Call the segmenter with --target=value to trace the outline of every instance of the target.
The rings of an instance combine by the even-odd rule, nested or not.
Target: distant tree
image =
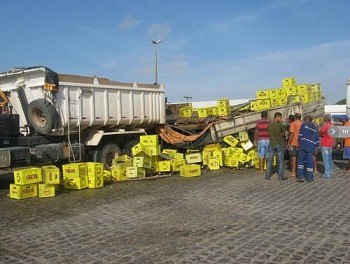
[[[346,98],[345,98],[341,100],[340,99],[337,103],[336,101],[336,105],[345,105],[346,103]]]

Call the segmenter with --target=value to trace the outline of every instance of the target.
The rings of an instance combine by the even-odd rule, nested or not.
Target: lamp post
[[[155,84],[159,83],[158,82],[158,61],[157,48],[158,44],[160,44],[162,40],[158,39],[160,40],[151,40],[151,44],[154,45],[155,45]]]

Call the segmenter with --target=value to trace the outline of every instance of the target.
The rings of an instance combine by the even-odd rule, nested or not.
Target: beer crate
[[[217,107],[220,108],[230,108],[230,100],[228,98],[224,98],[217,101]]]
[[[210,107],[210,114],[214,116],[218,116],[219,114],[218,108],[216,107]]]
[[[32,184],[20,185],[14,184],[10,184],[10,194],[9,192],[10,198],[17,199],[22,199],[34,197],[38,196],[38,184],[36,183]]]
[[[132,166],[132,158],[126,155],[123,155],[113,159],[112,162],[112,169],[117,169],[123,167],[128,167]]]
[[[90,175],[92,176],[88,176],[88,188],[102,188],[104,185],[104,180],[103,175]]]
[[[146,170],[144,168],[136,167],[127,167],[126,170],[126,177],[129,178],[145,178],[146,174]]]
[[[279,99],[280,97],[280,93],[279,89],[273,89],[271,90],[270,91],[270,99]]]
[[[292,77],[288,77],[290,78],[284,78],[282,81],[283,87],[291,87],[296,85],[296,79]]]
[[[192,116],[193,112],[193,111],[192,107],[188,106],[180,108],[180,116],[183,117],[187,118]]]
[[[279,99],[270,99],[270,104],[272,108],[274,108],[279,106]]]
[[[40,198],[55,197],[56,193],[56,189],[55,185],[43,184],[38,184],[39,190],[39,196]]]
[[[295,95],[293,96],[289,96],[288,101],[288,103],[292,104],[293,103],[300,103],[301,101],[301,99],[299,95]]]
[[[133,160],[133,165],[131,166],[136,167],[140,167],[144,168],[151,169],[152,165],[152,161],[151,158],[143,157],[134,157]]]
[[[297,87],[297,91],[298,95],[307,95],[311,92],[311,88],[310,85],[304,84],[299,85],[295,86]]]
[[[134,157],[141,156],[147,157],[151,157],[152,155],[151,151],[140,143],[139,143],[133,147],[132,148],[132,153]]]
[[[202,155],[202,161],[203,165],[207,165],[209,164],[209,160],[212,156],[213,151],[211,150],[203,150]]]
[[[149,152],[151,156],[156,156],[160,155],[161,151],[160,145],[155,145],[157,146],[144,146],[145,149]]]
[[[247,151],[252,148],[253,148],[253,145],[251,141],[249,140],[245,142],[243,142],[241,143],[241,147],[245,150],[243,151]]]
[[[204,147],[204,150],[213,151],[217,150],[221,150],[221,148],[220,143],[211,143],[213,144],[209,144]]]
[[[235,148],[231,147],[230,148],[230,154],[234,154],[239,155],[239,154],[244,153],[244,149],[241,147],[233,147]]]
[[[266,99],[270,99],[270,90],[258,90],[256,93],[256,98],[261,100],[261,99],[265,100]]]
[[[296,95],[298,94],[297,89],[297,87],[295,86],[291,86],[293,87],[288,87],[284,88],[285,90],[286,95],[287,97],[292,95]]]
[[[258,153],[256,149],[252,149],[253,150],[249,150],[247,153],[247,155],[251,157],[251,159],[253,159],[257,157],[258,157]]]
[[[227,155],[226,157],[225,155],[224,164],[225,166],[230,167],[238,168],[239,164],[239,159],[237,155]]]
[[[198,108],[198,117],[200,118],[204,118],[210,115],[211,113],[210,108]]]
[[[224,143],[225,142],[229,145],[233,147],[236,147],[239,142],[239,140],[234,137],[235,136],[229,135],[227,137],[226,135],[223,139]]]
[[[107,170],[104,170],[103,173],[104,182],[108,182],[112,180],[111,171]]]
[[[168,160],[164,161],[158,161],[157,164],[157,170],[155,171],[160,172],[170,172],[171,170],[171,162]]]
[[[197,164],[191,164],[189,165],[181,166],[180,171],[180,176],[183,177],[196,177],[201,175],[201,166]]]
[[[191,164],[195,163],[199,163],[202,162],[202,155],[199,151],[198,153],[188,153],[185,155],[185,159],[187,163]]]
[[[140,143],[144,146],[158,146],[159,144],[159,139],[158,135],[141,135],[140,138]]]
[[[257,110],[259,111],[263,110],[267,110],[267,109],[271,108],[270,101],[269,99],[261,99],[257,100]]]
[[[75,177],[77,176],[70,177],[68,176],[64,177],[64,188],[67,189],[74,189],[78,190],[88,188],[88,177],[84,175],[85,176]]]
[[[29,184],[42,182],[42,173],[41,168],[34,167],[30,167],[32,168],[29,168],[17,170],[14,171],[14,183],[18,185],[24,185]]]
[[[175,172],[179,172],[181,167],[182,166],[186,165],[185,159],[175,159],[170,161],[171,167],[171,171]]]
[[[43,183],[51,185],[60,184],[60,171],[58,167],[54,166],[43,166],[41,167]]]
[[[254,101],[250,101],[249,109],[252,111],[257,111],[257,103],[255,99]]]
[[[228,108],[218,108],[218,116],[226,116],[230,115],[231,111],[230,107],[226,107]]]
[[[218,158],[219,164],[221,166],[223,166],[223,154],[221,150],[221,149],[219,150],[214,150],[212,153],[212,158]]]
[[[287,95],[287,93],[286,89],[282,88],[280,88],[278,89],[279,95],[278,99],[282,100],[280,99],[286,99]]]
[[[177,152],[177,150],[175,149],[163,149],[162,152],[164,154],[166,154],[172,157],[175,157],[175,155]]]
[[[93,176],[103,176],[103,167],[104,167],[103,163],[97,162],[88,162],[86,163],[88,172],[88,177]]]
[[[172,158],[177,159],[184,159],[184,154],[182,153],[175,153],[174,157]]]
[[[251,157],[248,155],[244,153],[243,153],[239,155],[239,162],[243,163],[247,163],[247,162],[251,161]]]
[[[278,101],[279,106],[283,106],[286,105],[287,100],[285,99],[279,99],[279,103]]]
[[[128,180],[128,177],[126,177],[126,167],[124,168],[116,168],[111,170],[111,176],[114,181],[124,181]]]
[[[311,101],[311,99],[309,95],[310,94],[303,94],[302,96],[301,94],[301,99],[303,103],[307,103]]]
[[[87,176],[87,167],[86,163],[67,163],[69,164],[62,165],[63,177],[64,178],[68,177],[69,178],[84,176]]]
[[[239,141],[241,142],[245,142],[249,140],[249,137],[247,131],[242,131],[238,133]]]
[[[220,162],[219,157],[211,157],[213,158],[209,158],[209,162],[208,166],[210,170],[219,170],[220,168]]]

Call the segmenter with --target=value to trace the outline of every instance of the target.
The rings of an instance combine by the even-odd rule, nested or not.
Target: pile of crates
[[[10,190],[9,197],[15,199],[22,199],[40,196],[42,198],[55,196],[55,191],[57,190],[60,183],[60,170],[55,166],[44,166],[40,168],[38,167],[33,167],[17,170],[14,171],[14,184],[10,184]]]
[[[282,87],[274,89],[258,90],[256,93],[256,100],[250,101],[250,111],[260,111],[293,103],[307,103],[315,101],[322,99],[322,94],[320,84],[297,84],[296,79],[293,77],[282,79]]]
[[[226,116],[230,115],[231,111],[231,109],[229,99],[225,98],[217,101],[217,106],[212,107],[198,108],[192,108],[192,106],[188,106],[180,108],[180,116],[188,118],[192,117],[194,113],[197,113],[199,118],[205,118],[209,116]]]

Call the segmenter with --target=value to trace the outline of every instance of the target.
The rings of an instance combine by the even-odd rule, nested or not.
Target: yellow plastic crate
[[[292,95],[296,95],[298,94],[297,87],[295,86],[291,86],[293,87],[287,87],[285,88],[285,92],[287,97]]]
[[[24,185],[29,184],[42,182],[42,173],[41,168],[34,167],[30,167],[32,168],[29,168],[17,170],[14,171],[14,183],[18,185]]]
[[[220,168],[220,164],[219,157],[213,157],[209,159],[209,163],[208,166],[210,170],[219,170]]]
[[[228,107],[229,109],[230,105],[230,100],[227,98],[222,98],[224,99],[219,99],[217,102],[217,107],[220,108],[226,108]]]
[[[44,184],[40,184],[38,185],[39,189],[39,196],[40,198],[55,197],[56,195],[56,186],[54,185]]]
[[[300,103],[301,101],[301,99],[299,95],[294,95],[296,96],[289,96],[288,101],[288,103]]]
[[[63,178],[67,178],[66,177],[70,178],[74,177],[87,176],[88,172],[86,163],[69,163],[62,166],[63,176]]]
[[[151,169],[154,171],[158,170],[157,169],[157,164],[159,160],[159,156],[152,156],[152,162]]]
[[[216,107],[210,107],[210,114],[214,116],[218,116],[219,114],[218,108]]]
[[[123,155],[113,159],[112,162],[112,169],[117,169],[123,167],[131,167],[132,165],[132,158],[126,155]]]
[[[177,152],[177,150],[175,149],[163,149],[162,152],[164,154],[166,154],[172,157],[175,157],[175,155]]]
[[[103,163],[97,162],[87,162],[86,165],[87,165],[88,173],[88,177],[93,176],[103,176],[103,170],[104,166]]]
[[[34,184],[20,185],[14,184],[10,184],[10,192],[9,194],[10,198],[15,199],[22,199],[34,197],[38,196],[38,184],[36,183]]]
[[[207,165],[209,164],[209,160],[212,156],[213,151],[211,150],[203,150],[202,155],[202,159],[203,165]]]
[[[231,109],[229,108],[218,108],[218,116],[227,116],[231,114]]]
[[[254,101],[250,101],[249,109],[252,111],[257,111],[257,103],[254,99]]]
[[[112,180],[112,178],[111,171],[107,170],[104,170],[103,173],[104,182],[108,182]]]
[[[247,155],[251,157],[251,159],[253,159],[257,157],[258,157],[258,153],[256,149],[252,149],[253,150],[249,150],[247,153]]]
[[[210,115],[211,113],[210,108],[198,108],[198,117],[200,118],[204,118]]]
[[[187,163],[191,164],[194,163],[198,163],[202,162],[202,155],[199,151],[198,153],[189,153],[185,155],[185,159]]]
[[[66,176],[68,177],[64,177],[64,188],[67,189],[74,189],[78,190],[88,188],[88,178],[87,176],[83,176],[77,177],[76,176],[70,177]]]
[[[248,155],[243,153],[239,155],[239,162],[243,163],[247,163],[247,162],[251,161],[251,157]]]
[[[160,155],[161,151],[161,149],[159,145],[155,145],[157,146],[144,146],[144,148],[145,148],[147,152],[149,152],[151,156],[156,156]]]
[[[307,94],[303,94],[305,95],[301,95],[301,99],[303,103],[307,103],[311,101],[311,99],[309,95]]]
[[[124,181],[128,180],[128,177],[126,177],[126,168],[127,167],[123,168],[112,169],[111,174],[112,179],[115,181]]]
[[[249,140],[249,139],[247,131],[242,131],[238,133],[239,141],[241,142],[245,142]]]
[[[146,174],[146,172],[144,168],[136,167],[127,167],[126,170],[126,177],[129,178],[145,178]]]
[[[218,158],[219,164],[221,166],[223,166],[223,154],[221,150],[222,149],[213,151],[212,156],[214,158]]]
[[[286,99],[287,95],[287,93],[286,89],[282,88],[280,88],[279,90],[278,88],[279,95],[278,99]]]
[[[140,143],[144,146],[158,146],[159,144],[159,136],[157,135],[141,135],[140,138]]]
[[[132,153],[134,157],[140,156],[151,157],[152,155],[151,151],[140,143],[139,143],[133,147],[132,148]],[[147,146],[150,147],[152,146]]]
[[[225,142],[229,145],[233,147],[236,147],[239,142],[239,140],[234,137],[235,136],[229,135],[227,137],[226,135],[223,139],[224,143]]]
[[[182,166],[186,165],[185,159],[175,159],[170,161],[171,167],[171,171],[175,172],[179,172],[181,167]]]
[[[233,147],[235,148],[231,147],[230,146],[230,151],[231,153],[229,154],[234,154],[238,155],[242,153],[244,153],[244,149],[241,147]]]
[[[171,170],[171,165],[170,161],[166,160],[168,161],[158,161],[157,166],[157,170],[155,171],[160,172],[170,172]]]
[[[88,188],[102,188],[104,185],[104,179],[103,175],[97,175],[95,176],[88,176]]]
[[[298,95],[307,95],[312,91],[310,85],[304,84],[300,85],[295,86],[297,87],[297,91]]]
[[[141,167],[149,169],[151,169],[152,166],[152,162],[151,158],[143,157],[134,157],[133,160],[133,167]]]
[[[226,157],[225,155],[224,165],[228,167],[233,167],[238,168],[239,164],[239,159],[237,155],[227,155]]]
[[[187,106],[185,107],[180,108],[180,116],[182,117],[184,117],[188,118],[192,116],[193,112],[193,111],[192,107]]]
[[[201,175],[201,166],[196,164],[191,164],[189,165],[181,166],[180,171],[180,176],[183,177],[196,177]]]
[[[285,99],[279,99],[279,103],[278,101],[279,106],[283,106],[286,105],[287,100]]]
[[[257,99],[257,105],[258,111],[265,110],[271,108],[270,101],[269,99],[265,99],[263,100],[259,99],[258,101]]]
[[[258,90],[256,93],[256,98],[259,99],[270,99],[270,90]]]
[[[270,104],[272,108],[280,106],[279,105],[279,99],[270,99]]]
[[[221,148],[220,143],[211,143],[213,144],[209,144],[204,147],[204,150],[211,150],[209,151],[221,150]]]
[[[296,79],[292,77],[288,77],[290,78],[284,78],[282,81],[283,87],[288,87],[295,86],[296,82]]]
[[[273,89],[271,90],[270,91],[270,99],[279,99],[280,97],[280,93],[279,89]]]
[[[182,153],[175,153],[173,157],[175,159],[184,159],[184,154]]]
[[[58,167],[54,166],[45,166],[41,167],[43,183],[51,185],[60,184],[60,171]]]

